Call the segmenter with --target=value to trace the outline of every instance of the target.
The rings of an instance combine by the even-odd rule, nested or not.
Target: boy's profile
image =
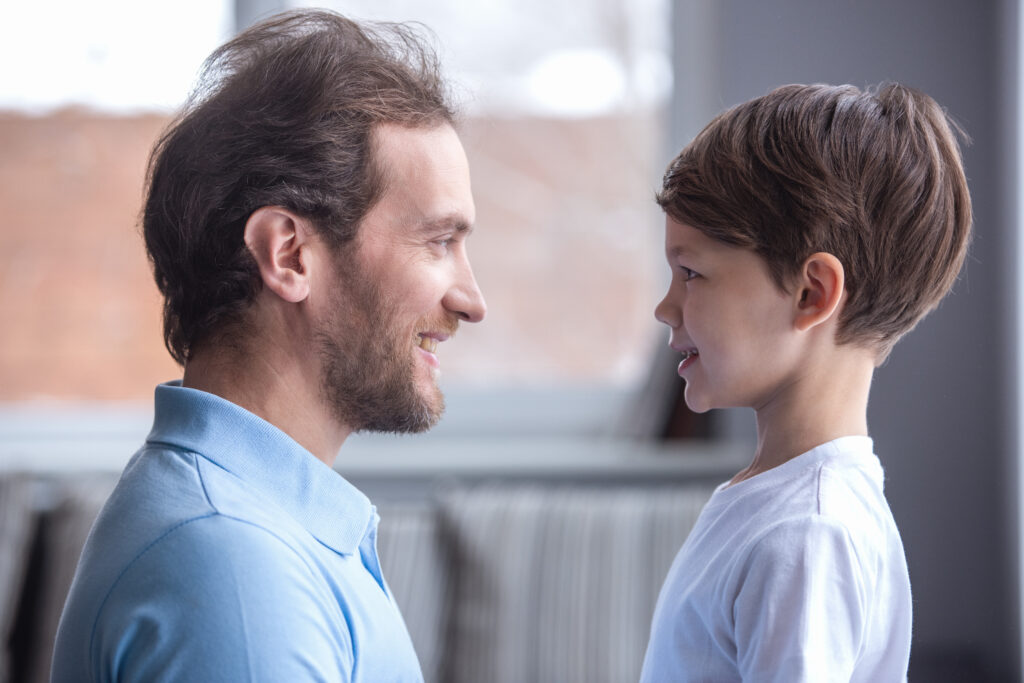
[[[671,328],[671,346],[684,357],[677,370],[685,380],[685,402],[696,412],[741,405],[756,410],[758,444],[751,464],[715,491],[671,567],[657,603],[642,681],[905,681],[911,640],[911,593],[902,542],[883,493],[883,473],[868,432],[866,410],[872,374],[902,336],[941,301],[961,270],[971,231],[971,204],[957,143],[945,112],[928,96],[896,83],[865,92],[851,86],[789,85],[720,114],[669,165],[657,200],[666,213],[666,255],[673,274],[668,293],[655,309],[656,318]]]

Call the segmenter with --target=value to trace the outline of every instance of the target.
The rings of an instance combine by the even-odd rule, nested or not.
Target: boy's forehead
[[[710,261],[733,260],[737,257],[737,252],[748,252],[753,255],[755,251],[738,245],[730,244],[715,238],[692,226],[666,215],[665,228],[665,248],[667,260],[690,260],[695,264],[702,264],[707,265]]]
[[[666,253],[670,258],[689,257],[696,255],[697,251],[694,249],[684,245],[676,244],[666,241]]]
[[[665,247],[669,256],[691,255],[712,247],[718,242],[709,237],[699,230],[666,214],[665,221]]]

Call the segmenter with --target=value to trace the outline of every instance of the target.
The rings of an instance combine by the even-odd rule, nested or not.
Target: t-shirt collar
[[[824,462],[837,466],[852,466],[865,470],[881,491],[884,484],[884,476],[880,461],[873,451],[873,440],[870,436],[851,435],[837,438],[817,446],[771,469],[729,486],[729,480],[717,486],[707,506],[713,507],[730,502],[736,498],[767,487],[771,487],[788,479],[805,468],[815,467]]]
[[[361,540],[371,529],[377,517],[368,498],[340,475],[278,428],[250,412],[214,394],[180,386],[180,380],[156,386],[154,424],[146,442],[167,444],[194,452],[240,478],[257,493],[282,508],[323,544],[342,554],[351,554],[358,551]]]

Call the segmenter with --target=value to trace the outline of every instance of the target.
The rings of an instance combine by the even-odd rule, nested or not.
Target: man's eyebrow
[[[462,215],[447,215],[438,218],[425,220],[420,223],[420,229],[425,232],[438,231],[450,231],[467,235],[473,231],[473,226],[468,223]]]

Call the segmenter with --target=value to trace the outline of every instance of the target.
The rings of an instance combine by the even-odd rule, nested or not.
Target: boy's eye
[[[700,275],[697,272],[691,269],[684,266],[679,266],[680,270],[683,275],[684,281],[689,281]]]

